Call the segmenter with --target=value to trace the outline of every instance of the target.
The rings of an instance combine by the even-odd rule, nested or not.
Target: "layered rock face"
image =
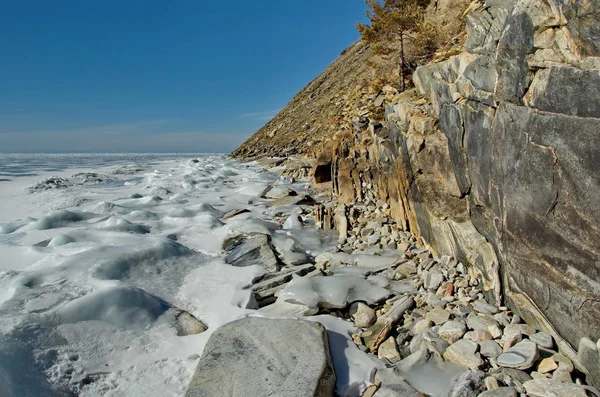
[[[443,61],[420,67],[413,76],[417,90],[403,93],[399,103],[386,105],[386,122],[383,126],[373,122],[364,129],[358,126],[335,143],[331,160],[334,191],[344,203],[380,199],[390,202],[392,217],[439,255],[452,255],[472,265],[470,270],[480,276],[489,300],[505,301],[525,319],[578,347],[600,337],[600,151],[600,2],[592,0],[488,0],[473,3],[467,19],[467,38],[462,52]]]

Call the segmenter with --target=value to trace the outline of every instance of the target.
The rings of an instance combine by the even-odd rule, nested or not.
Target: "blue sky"
[[[347,47],[359,37],[354,23],[364,20],[364,0],[219,0],[213,1],[193,0],[74,0],[32,1],[1,1],[0,29],[0,152],[110,151],[224,152],[232,150],[264,124],[304,86],[315,77]]]

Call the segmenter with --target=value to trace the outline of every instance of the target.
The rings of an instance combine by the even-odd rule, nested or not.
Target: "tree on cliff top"
[[[407,40],[411,41],[416,51],[423,53],[433,52],[433,27],[424,22],[425,8],[429,2],[428,0],[365,0],[368,7],[366,14],[370,21],[370,25],[358,23],[357,27],[363,40],[373,45],[374,53],[381,55],[388,55],[394,52],[392,45],[399,43],[400,71],[400,90],[404,92],[406,77],[408,71],[405,45]]]

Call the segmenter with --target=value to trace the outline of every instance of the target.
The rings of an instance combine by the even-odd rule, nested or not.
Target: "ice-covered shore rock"
[[[228,324],[215,331],[207,343],[193,378],[186,393],[186,397],[245,397],[249,396],[328,397],[333,395],[335,384],[335,376],[329,351],[327,332],[321,324],[306,321],[286,319],[280,320],[248,317]]]
[[[223,249],[228,252],[225,262],[234,266],[242,267],[254,265],[259,265],[271,272],[277,272],[279,265],[278,260],[273,250],[271,243],[271,239],[269,235],[258,233],[240,233],[227,238],[223,243]]]

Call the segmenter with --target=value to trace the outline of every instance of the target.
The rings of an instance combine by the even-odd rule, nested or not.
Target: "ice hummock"
[[[327,277],[322,276],[308,277],[304,277],[294,276],[293,280],[282,290],[275,295],[280,299],[289,302],[302,304],[312,308],[320,307],[327,308],[344,308],[350,303],[357,301],[363,301],[369,304],[374,304],[390,296],[390,292],[369,280],[353,275],[335,275]]]

